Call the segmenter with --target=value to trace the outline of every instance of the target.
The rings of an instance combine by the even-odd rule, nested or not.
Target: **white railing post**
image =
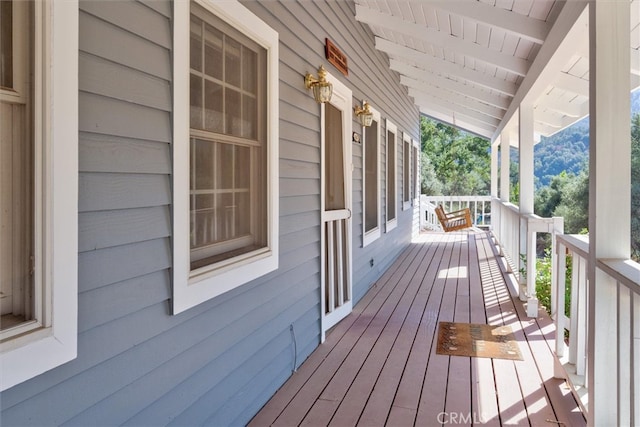
[[[564,308],[565,304],[566,280],[566,253],[567,249],[564,244],[559,242],[555,244],[557,252],[556,255],[558,260],[555,281],[556,285],[554,289],[552,285],[552,317],[555,321],[556,335],[556,353],[559,358],[564,357],[565,344],[564,340],[565,318]],[[566,375],[559,375],[556,369],[555,374],[556,378],[564,378]]]

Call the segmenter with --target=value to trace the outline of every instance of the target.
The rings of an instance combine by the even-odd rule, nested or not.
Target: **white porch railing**
[[[431,196],[421,195],[420,210],[420,223],[421,229],[438,230],[442,230],[437,217],[435,213],[435,209],[439,204],[443,205],[445,211],[449,212],[465,208],[470,208],[472,219],[475,226],[489,226],[491,222],[491,196]]]
[[[588,236],[568,235],[558,235],[557,242],[558,268],[556,274],[556,287],[552,291],[552,315],[555,320],[557,334],[556,341],[556,352],[561,362],[562,369],[556,369],[556,377],[567,378],[586,415],[588,411],[588,372],[595,370],[607,372],[614,377],[617,388],[611,395],[611,400],[603,405],[617,404],[618,425],[640,425],[640,265],[631,260],[598,260],[595,267],[598,273],[604,274],[606,279],[590,287],[588,277],[590,258]],[[589,348],[598,348],[598,343],[589,341],[593,338],[593,331],[589,331],[588,319],[594,318],[596,305],[600,303],[608,304],[612,311],[608,324],[595,327],[605,327],[617,334],[617,348],[604,349],[597,354],[609,354],[611,357],[597,361],[597,366],[590,366],[593,362],[589,356]],[[614,298],[615,305],[594,299],[593,303],[589,305],[590,293],[595,290],[595,286],[606,286]],[[565,316],[565,296],[567,268],[565,259],[568,254],[571,259],[571,290],[570,317]],[[564,330],[569,332],[568,346],[564,339]]]
[[[518,206],[495,198],[492,201],[492,231],[500,244],[501,252],[517,279],[520,286],[517,290],[521,300],[527,302],[527,314],[531,317],[536,317],[538,310],[538,302],[536,294],[536,268],[537,250],[536,245],[538,233],[549,233],[555,236],[564,233],[564,222],[562,217],[543,218],[533,214],[520,214]],[[557,268],[557,259],[554,255],[552,262],[552,269]],[[552,239],[552,245],[555,245],[555,239]],[[553,246],[552,253],[556,254]]]

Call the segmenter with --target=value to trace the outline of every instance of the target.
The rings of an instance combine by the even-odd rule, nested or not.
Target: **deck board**
[[[399,426],[448,424],[465,425],[544,425],[556,421],[571,425],[586,425],[572,395],[561,381],[553,378],[553,324],[542,310],[537,319],[528,319],[521,303],[512,299],[505,281],[506,274],[488,235],[480,232],[425,233],[403,253],[354,308],[353,312],[329,331],[325,342],[321,344],[253,419],[250,426],[274,425]],[[521,349],[524,361],[448,356],[435,354],[438,321],[469,322],[511,326]]]

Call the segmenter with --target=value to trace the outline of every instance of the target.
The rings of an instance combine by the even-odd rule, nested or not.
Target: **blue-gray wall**
[[[165,0],[140,1],[85,1],[80,5],[80,84],[79,317],[78,358],[0,394],[1,425],[225,425],[244,425],[290,375],[295,359],[299,365],[319,343],[320,251],[320,109],[303,86],[303,75],[324,63],[325,36],[341,48],[349,60],[349,77],[341,79],[353,90],[354,105],[365,98],[382,113],[381,174],[386,175],[386,117],[398,125],[398,154],[401,161],[402,131],[418,137],[418,111],[399,84],[399,77],[388,69],[388,59],[374,49],[372,32],[355,21],[353,2],[246,1],[245,5],[280,33],[280,269],[178,315],[170,315],[171,281],[171,102],[172,6]],[[412,211],[402,211],[398,200],[399,227],[382,237],[362,249],[362,146],[354,144],[353,221],[354,297],[359,300],[411,239]],[[402,162],[398,163],[397,194],[402,195]],[[290,326],[294,328],[298,352],[295,356]],[[383,225],[386,201],[382,194]]]

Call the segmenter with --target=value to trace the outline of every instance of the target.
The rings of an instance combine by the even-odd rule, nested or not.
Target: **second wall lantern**
[[[357,106],[354,109],[355,114],[362,126],[367,127],[371,126],[373,118],[373,114],[370,109],[370,107],[367,101],[363,101],[363,107]]]

